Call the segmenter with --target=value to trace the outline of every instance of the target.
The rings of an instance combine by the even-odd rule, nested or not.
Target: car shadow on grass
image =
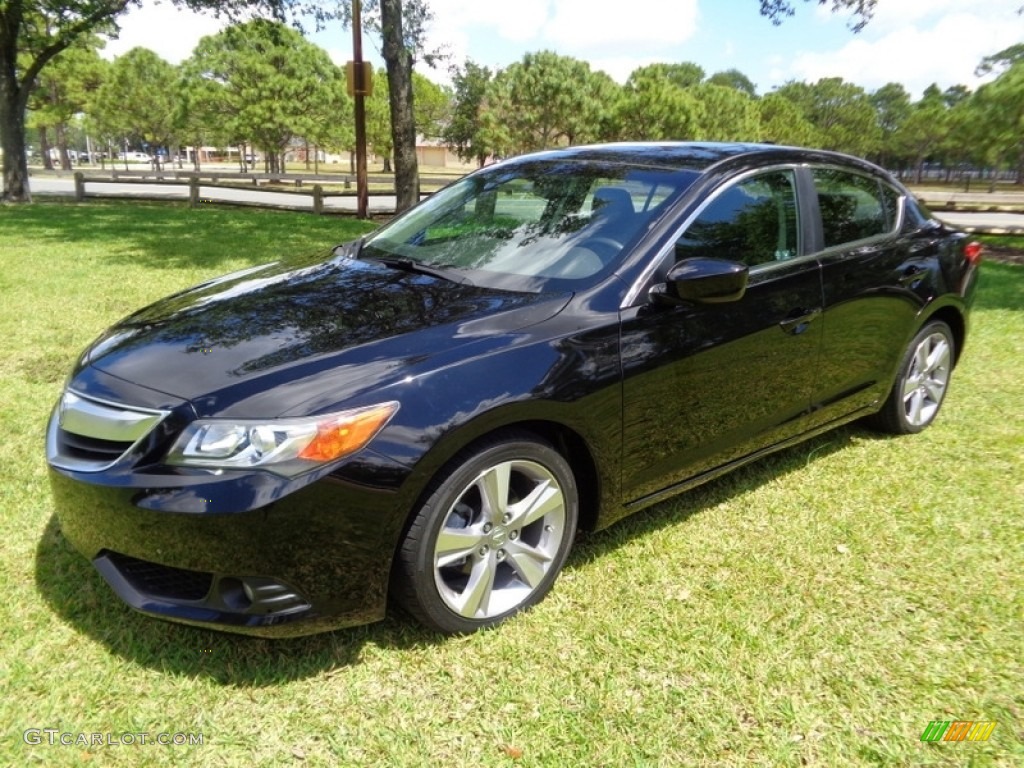
[[[771,454],[631,515],[608,528],[594,533],[581,533],[567,562],[567,568],[576,568],[603,557],[634,539],[649,535],[667,526],[677,524],[746,492],[771,482],[793,472],[800,471],[813,461],[843,450],[857,440],[892,439],[892,436],[873,431],[856,422],[822,434],[792,447]]]
[[[108,647],[112,653],[135,664],[176,675],[207,678],[221,684],[240,687],[261,687],[316,676],[332,669],[358,664],[364,645],[401,649],[427,646],[445,641],[444,637],[421,628],[395,611],[380,623],[304,637],[273,640],[216,631],[163,621],[136,612],[121,602],[88,560],[75,550],[60,532],[59,521],[52,515],[36,548],[35,581],[39,594],[62,621],[93,640]]]
[[[74,550],[62,535],[56,517],[51,517],[36,548],[35,575],[38,591],[59,618],[125,660],[166,673],[210,679],[225,686],[260,687],[316,676],[330,670],[359,664],[364,646],[404,649],[447,643],[447,637],[420,627],[392,607],[384,622],[299,638],[271,640],[215,631],[162,621],[135,612],[119,600],[88,560]],[[810,462],[848,447],[855,439],[876,437],[875,433],[853,426],[840,428],[760,460],[640,512],[601,532],[581,535],[566,566],[572,570],[613,551],[630,541],[684,520],[733,497],[804,467]]]

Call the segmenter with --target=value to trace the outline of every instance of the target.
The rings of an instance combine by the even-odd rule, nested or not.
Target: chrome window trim
[[[753,176],[778,171],[786,171],[792,173],[795,179],[799,167],[807,167],[802,164],[782,163],[749,170],[731,178],[729,182],[718,187],[713,194],[707,197],[695,211],[691,213],[675,231],[666,244],[657,254],[633,283],[620,304],[621,311],[634,305],[642,289],[674,248],[676,243],[682,235],[713,201],[727,190]],[[805,255],[777,263],[778,265],[794,263],[808,257]],[[798,197],[798,233],[802,232],[800,207]],[[750,270],[752,271],[767,265],[759,265]],[[777,266],[774,263],[766,266]]]
[[[757,265],[749,269],[752,276],[774,268],[799,262],[853,247],[863,247],[890,238],[901,230],[904,224],[907,193],[882,176],[836,164],[815,162],[813,163],[779,164],[751,170],[737,176],[721,186],[710,196],[682,223],[666,244],[633,283],[620,304],[620,311],[634,306],[644,285],[649,281],[659,266],[669,255],[675,244],[685,231],[719,195],[729,188],[753,175],[780,170],[791,171],[795,174],[799,168],[805,169],[810,173],[817,169],[835,170],[864,177],[888,188],[897,194],[897,212],[893,226],[887,232],[860,240],[829,247],[788,260]],[[798,232],[803,230],[798,218]],[[801,212],[798,206],[798,217]]]

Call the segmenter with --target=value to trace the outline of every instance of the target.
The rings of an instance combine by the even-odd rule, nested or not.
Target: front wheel
[[[949,326],[940,321],[931,321],[912,340],[905,354],[892,390],[881,410],[872,419],[873,425],[885,431],[897,434],[908,434],[920,432],[934,421],[944,400],[952,372],[955,356],[955,343]]]
[[[393,595],[401,606],[426,625],[445,633],[466,633],[498,623],[541,600],[550,589],[566,559],[575,535],[578,516],[578,493],[572,471],[565,459],[553,447],[530,436],[515,434],[489,441],[464,455],[435,484],[427,500],[416,513],[397,555]]]

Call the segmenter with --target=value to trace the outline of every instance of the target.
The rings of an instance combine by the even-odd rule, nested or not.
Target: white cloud
[[[560,0],[555,6],[555,12],[544,29],[544,36],[557,46],[572,51],[590,51],[610,47],[615,50],[637,46],[664,47],[681,43],[692,37],[697,27],[698,9],[696,0],[633,0],[627,4],[619,0]]]
[[[434,15],[431,37],[439,43],[449,42],[454,37],[464,37],[467,30],[473,27],[483,27],[492,30],[504,39],[516,42],[526,42],[538,36],[549,15],[551,0],[516,0],[515,4],[484,2],[480,0],[431,0],[430,7]]]
[[[634,0],[628,4],[614,0],[517,0],[515,4],[482,2],[478,0],[430,0],[435,19],[429,32],[432,45],[446,44],[459,62],[470,47],[470,37],[475,30],[493,33],[503,40],[523,45],[527,51],[548,47],[568,56],[597,52],[616,54],[638,49],[661,48],[678,44],[690,38],[695,33],[698,17],[698,0]]]
[[[962,0],[902,0],[898,2],[880,3],[878,13],[867,29],[833,52],[807,52],[794,55],[787,68],[786,77],[813,82],[824,77],[841,77],[871,90],[893,81],[902,83],[915,98],[932,82],[944,88],[961,83],[974,90],[982,82],[973,73],[982,58],[1009,46],[1020,39],[1020,18],[1016,13],[1020,0],[993,0],[983,12],[975,2]]]
[[[122,55],[132,48],[138,46],[149,48],[169,62],[176,64],[189,57],[196,45],[203,36],[214,34],[226,26],[226,22],[209,15],[202,15],[179,9],[171,5],[146,3],[141,8],[134,8],[119,18],[120,34],[119,39],[110,40],[102,51],[106,59]]]

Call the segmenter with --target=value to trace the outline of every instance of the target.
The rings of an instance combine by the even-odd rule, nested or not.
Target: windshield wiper
[[[394,269],[417,274],[424,274],[460,284],[473,285],[463,274],[454,274],[455,267],[444,268],[434,267],[409,258],[373,255],[364,257],[383,264]]]

